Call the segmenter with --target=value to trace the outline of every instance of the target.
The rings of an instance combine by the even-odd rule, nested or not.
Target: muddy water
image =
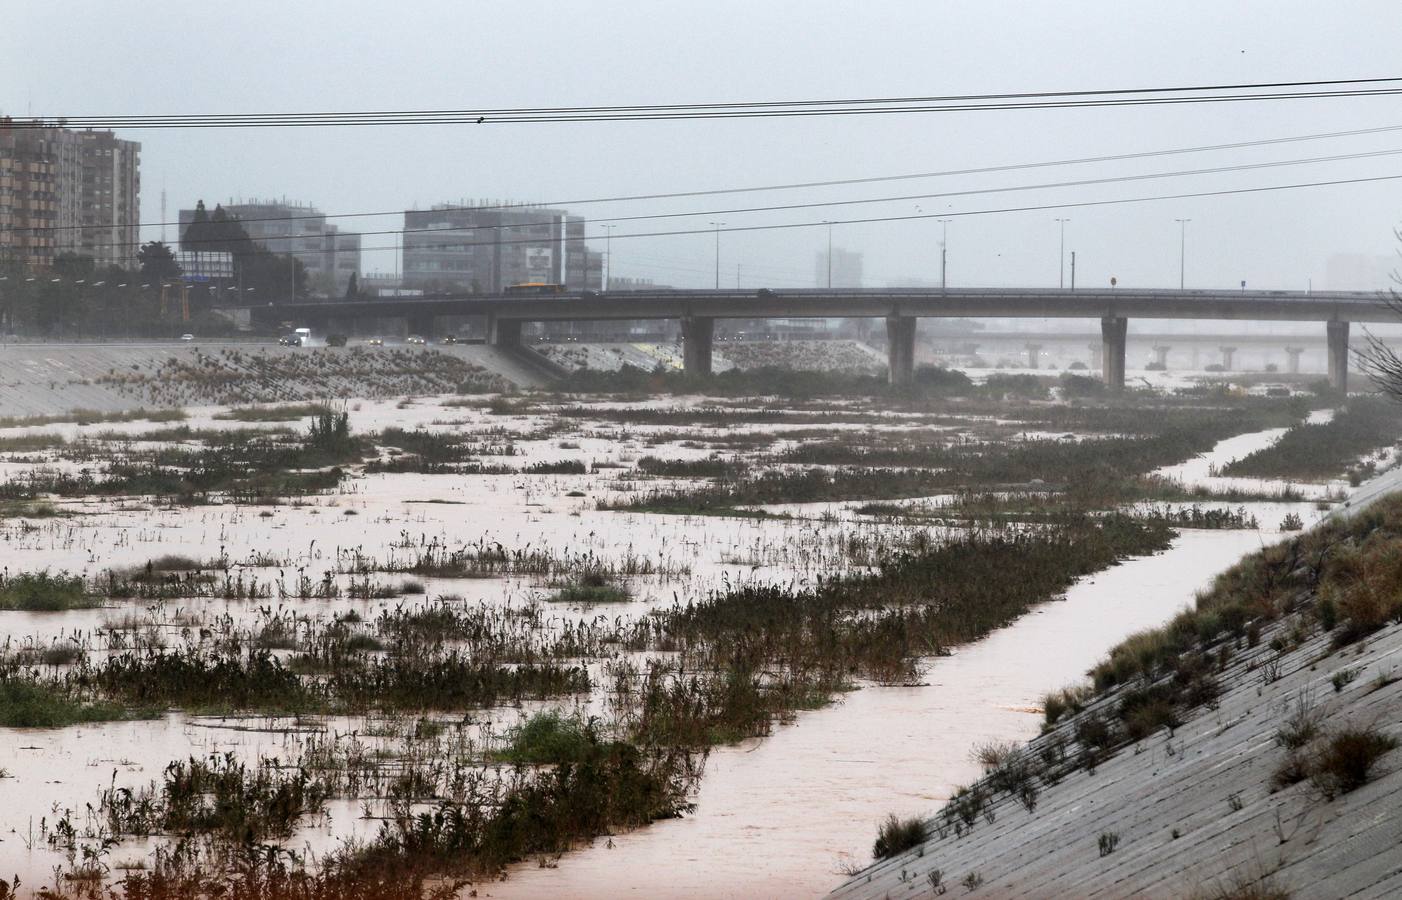
[[[1062,602],[1051,603],[953,656],[929,661],[926,686],[894,688],[867,686],[845,696],[837,706],[800,716],[794,725],[778,728],[772,737],[720,750],[710,760],[693,815],[618,836],[561,858],[556,869],[529,864],[518,867],[505,882],[479,888],[479,895],[505,898],[606,897],[793,897],[825,893],[840,882],[839,866],[867,862],[878,821],[888,813],[911,815],[936,811],[956,786],[973,780],[980,772],[969,756],[971,746],[989,740],[1026,740],[1037,733],[1042,717],[1034,708],[1047,690],[1079,680],[1089,665],[1130,632],[1162,623],[1191,601],[1194,590],[1270,537],[1253,531],[1184,533],[1164,554],[1138,559],[1076,583]]]
[[[1065,603],[1054,603],[951,657],[931,661],[925,688],[863,688],[761,741],[719,750],[712,757],[694,816],[655,825],[564,857],[554,869],[523,865],[504,883],[478,887],[492,896],[757,896],[822,892],[836,883],[838,865],[866,862],[877,821],[888,812],[909,814],[936,809],[952,786],[976,775],[968,748],[981,740],[1026,738],[1038,728],[1031,707],[1045,691],[1076,679],[1097,657],[1131,630],[1159,623],[1191,599],[1192,589],[1272,535],[1254,532],[1185,532],[1165,555],[1136,560],[1074,586]],[[334,564],[336,548],[357,547],[383,559],[405,539],[413,547],[435,538],[454,546],[483,537],[514,547],[540,546],[617,558],[627,550],[691,572],[684,579],[640,582],[628,613],[745,578],[781,582],[835,570],[851,538],[887,535],[893,526],[854,520],[849,504],[796,504],[793,520],[706,519],[599,512],[594,504],[623,490],[606,469],[591,476],[479,476],[370,475],[347,481],[339,492],[276,508],[222,506],[164,508],[141,501],[88,500],[65,503],[78,517],[0,528],[0,546],[12,571],[46,568],[93,574],[167,553],[239,559],[268,550],[285,559],[289,581],[302,566],[314,580]],[[20,872],[30,886],[44,880],[62,857],[43,847],[42,824],[63,808],[82,810],[102,786],[147,784],[172,759],[228,750],[245,759],[290,751],[283,724],[169,717],[160,720],[44,731],[0,730],[0,764],[15,777],[0,780],[0,873]],[[646,435],[674,428],[589,422],[544,439],[517,439],[512,466],[551,458],[625,463],[647,451]],[[547,417],[501,417],[424,400],[405,408],[389,403],[354,404],[356,427],[538,428]],[[85,632],[144,606],[130,602],[102,610],[3,614],[8,637],[43,645],[61,635]],[[532,579],[426,580],[429,596],[453,591],[471,602],[513,603],[545,591]],[[370,823],[339,806],[331,824],[306,829],[293,840],[321,848]],[[424,602],[421,596],[374,603],[344,599],[298,603],[300,612],[324,618],[351,607],[370,618],[381,605]],[[181,602],[198,620],[228,613],[243,622],[265,603]],[[1191,483],[1238,453],[1269,444],[1273,431],[1228,449],[1215,448],[1204,468],[1179,475]],[[1253,508],[1269,528],[1288,510],[1315,517],[1313,504],[1263,504]],[[217,409],[192,410],[191,427],[248,427],[213,418]],[[144,847],[124,845],[112,860],[139,859]],[[149,422],[110,426],[130,434],[150,429]],[[501,721],[515,721],[519,710],[483,711]],[[76,438],[78,426],[47,426]],[[172,647],[182,639],[174,626],[165,633]]]

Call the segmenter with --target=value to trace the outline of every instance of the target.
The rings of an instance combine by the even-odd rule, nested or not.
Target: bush
[[[522,765],[558,764],[585,761],[598,740],[591,727],[577,718],[563,716],[558,710],[549,710],[535,715],[509,732],[509,744],[494,755],[501,760]]]
[[[1355,790],[1368,782],[1374,765],[1383,756],[1397,747],[1399,743],[1397,739],[1374,729],[1350,727],[1329,736],[1311,759],[1311,781],[1321,794],[1329,798]]]
[[[6,578],[0,575],[0,610],[12,610],[46,612],[62,611],[79,608],[91,608],[97,604],[86,595],[81,577],[68,575],[64,573],[54,575],[46,572],[24,573]]]
[[[887,859],[919,846],[928,839],[928,829],[925,821],[914,817],[903,820],[891,813],[879,826],[877,838],[873,846],[873,855],[875,859]]]

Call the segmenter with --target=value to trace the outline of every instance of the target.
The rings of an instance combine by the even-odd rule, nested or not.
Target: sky
[[[7,0],[0,36],[0,114],[43,116],[602,105],[965,94],[1402,76],[1402,19],[1394,0],[1284,0],[1003,2],[768,0],[546,2],[247,0],[232,5],[145,0]],[[168,219],[195,202],[275,197],[311,203],[328,213],[391,211],[476,199],[548,202],[918,173],[1109,155],[1402,125],[1402,96],[1167,107],[955,113],[734,121],[416,126],[359,128],[123,131],[142,144],[142,222],[159,223],[164,188]],[[944,193],[1402,148],[1402,130],[1374,135],[1051,169],[671,200],[568,204],[585,217],[696,212],[665,227],[794,223],[890,215],[948,216],[947,275],[950,285],[1055,287],[1074,249],[1078,284],[1162,287],[1188,286],[1281,289],[1368,287],[1330,281],[1330,257],[1355,253],[1390,268],[1402,219],[1402,181],[1090,207],[1065,204],[1143,196],[1402,174],[1402,155],[1145,181],[758,213],[715,212],[742,207]],[[819,224],[780,231],[721,233],[719,259],[723,286],[813,287],[828,229]],[[940,280],[941,223],[925,220],[833,226],[833,245],[863,253],[868,286]],[[682,287],[708,286],[716,276],[713,234],[628,239],[657,225],[640,221],[615,228],[610,272]],[[363,270],[394,271],[394,236],[366,236]],[[342,229],[366,231],[402,227],[401,216],[338,220]],[[592,245],[604,250],[603,228],[589,226]],[[1064,259],[1057,218],[1067,218]]]

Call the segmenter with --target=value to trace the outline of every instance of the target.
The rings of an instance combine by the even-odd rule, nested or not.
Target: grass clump
[[[54,574],[45,571],[36,573],[22,573],[12,576],[0,576],[0,610],[43,612],[54,612],[96,607],[98,603],[86,593],[82,578],[64,573]]]
[[[13,675],[0,678],[0,728],[58,728],[82,723],[117,720],[129,717],[129,712],[118,705],[105,703],[85,703],[73,698],[56,684]]]
[[[237,407],[215,415],[214,419],[221,420],[247,422],[278,422],[293,421],[314,416],[319,416],[331,411],[327,405],[319,403],[304,403],[300,404],[286,404],[271,406],[259,406]]]
[[[556,602],[587,604],[626,602],[631,599],[631,593],[628,588],[604,573],[598,572],[584,572],[573,581],[561,587],[547,599]]]
[[[919,846],[928,840],[928,827],[924,821],[917,817],[902,819],[891,813],[878,827],[878,834],[873,846],[873,855],[875,859],[887,859]]]
[[[1310,765],[1310,781],[1323,796],[1330,798],[1356,790],[1370,781],[1374,766],[1385,755],[1399,746],[1397,739],[1374,728],[1347,727],[1325,738],[1312,757]]]
[[[519,725],[512,728],[507,736],[508,742],[506,746],[492,755],[497,759],[514,764],[533,765],[575,763],[585,760],[598,742],[598,737],[592,726],[576,717],[565,717],[557,709],[538,713]]]

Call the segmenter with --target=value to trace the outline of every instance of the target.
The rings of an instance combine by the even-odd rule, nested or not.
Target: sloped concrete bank
[[[291,348],[264,344],[200,341],[188,344],[174,342],[63,344],[9,344],[0,346],[0,416],[53,415],[83,408],[106,412],[152,407],[286,401],[342,397],[378,399],[407,395],[538,386],[551,379],[530,362],[486,345],[459,345],[428,348],[400,347]]]
[[[1395,748],[1402,731],[1402,496],[1393,495],[1298,540],[1247,559],[1216,585],[1203,612],[1181,617],[1154,637],[1129,641],[1097,670],[1097,681],[1050,730],[1020,749],[995,752],[990,774],[925,822],[927,840],[861,872],[833,892],[842,898],[959,896],[1039,898],[1056,897],[1380,898],[1402,896],[1402,751]],[[1346,734],[1372,734],[1375,758],[1361,784],[1340,781],[1331,763]],[[1239,609],[1273,610],[1243,619]]]

